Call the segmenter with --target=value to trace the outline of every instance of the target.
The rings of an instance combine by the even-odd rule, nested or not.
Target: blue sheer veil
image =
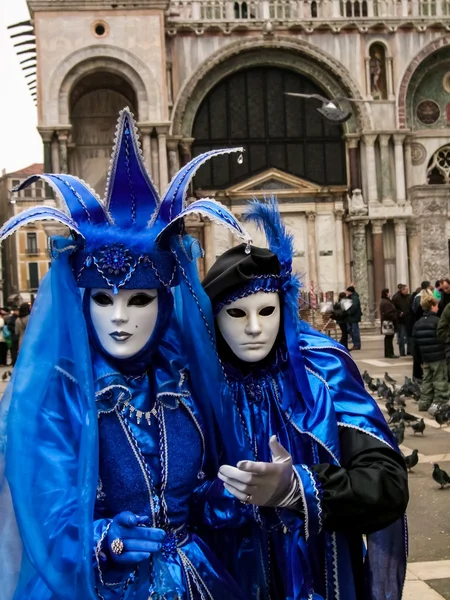
[[[0,580],[4,600],[23,598],[67,598],[67,582],[71,581],[73,598],[97,599],[94,589],[92,562],[92,528],[97,472],[97,421],[90,352],[80,293],[68,261],[75,247],[70,239],[55,238],[52,247],[52,267],[43,280],[27,326],[26,342],[22,347],[12,378],[0,407],[0,505],[1,509]],[[18,532],[17,524],[20,528],[23,552]],[[13,510],[9,489],[14,500]],[[37,571],[45,580],[36,577]]]

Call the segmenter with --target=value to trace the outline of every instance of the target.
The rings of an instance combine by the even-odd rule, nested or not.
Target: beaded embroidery
[[[122,414],[124,414],[128,411],[129,412],[128,417],[132,418],[136,417],[137,424],[139,425],[143,417],[145,418],[149,426],[151,425],[151,420],[152,416],[158,418],[156,407],[153,407],[151,411],[145,411],[145,412],[135,408],[128,400],[123,404]]]

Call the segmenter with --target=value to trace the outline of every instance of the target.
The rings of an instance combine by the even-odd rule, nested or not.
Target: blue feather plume
[[[296,331],[298,327],[299,307],[299,296],[301,285],[300,279],[298,275],[292,273],[292,261],[294,253],[294,238],[292,234],[288,232],[285,225],[281,219],[278,202],[274,195],[261,202],[256,199],[251,201],[248,210],[243,214],[244,221],[252,221],[260,230],[264,230],[270,249],[278,257],[281,267],[281,275],[283,279],[284,301],[285,308],[291,315],[293,325]]]
[[[278,201],[273,195],[265,200],[265,202],[261,202],[256,199],[250,202],[250,206],[243,215],[244,221],[249,221],[254,223],[259,229],[264,231],[266,237],[271,251],[276,254],[285,273],[290,272],[292,267],[292,260],[294,252],[294,239],[292,234],[288,232],[285,225],[282,221],[280,215]]]

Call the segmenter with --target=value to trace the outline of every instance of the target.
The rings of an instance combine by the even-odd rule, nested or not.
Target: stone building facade
[[[360,292],[365,315],[372,316],[383,286],[394,288],[399,281],[415,288],[423,280],[448,275],[450,226],[448,199],[450,180],[450,2],[444,0],[125,0],[28,0],[36,37],[39,127],[44,143],[45,170],[76,173],[103,194],[117,112],[126,104],[133,110],[140,128],[144,156],[155,184],[163,191],[174,172],[194,155],[211,148],[235,145],[245,147],[244,161],[224,157],[198,172],[193,189],[194,196],[214,195],[240,215],[248,198],[277,194],[286,222],[295,235],[296,251],[295,262],[307,289],[340,291],[353,280]],[[321,102],[289,97],[285,91],[355,98],[352,117],[342,125],[330,125],[315,111]],[[206,269],[231,242],[227,235],[201,220],[192,224],[204,242]]]
[[[2,242],[2,269],[3,301],[1,305],[18,305],[22,302],[29,302],[38,289],[39,283],[49,269],[49,259],[47,249],[47,235],[42,224],[36,223],[27,225]],[[33,164],[23,169],[12,173],[3,173],[0,179],[0,218],[2,223],[26,209],[47,203],[54,204],[51,194],[44,184],[38,181],[19,193],[12,195],[10,191],[28,177],[37,173],[43,173],[44,164]]]

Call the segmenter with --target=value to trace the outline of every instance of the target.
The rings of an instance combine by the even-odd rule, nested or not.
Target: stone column
[[[152,127],[150,126],[138,123],[138,128],[141,136],[142,142],[142,148],[143,154],[147,168],[153,179],[154,179],[154,173],[152,172],[151,153],[151,139]]]
[[[69,130],[58,130],[57,134],[59,145],[59,165],[60,169],[59,169],[61,173],[68,173],[68,148]]]
[[[45,128],[38,128],[39,132],[43,141],[44,168],[44,173],[51,173],[55,172],[53,165],[52,143],[54,132],[53,128],[49,129]]]
[[[414,221],[409,221],[407,224],[407,237],[409,253],[409,277],[411,292],[421,285],[421,266],[420,243],[419,231],[417,225]]]
[[[359,137],[348,137],[347,142],[349,159],[350,177],[350,190],[352,191],[355,189],[362,189],[361,174],[360,160],[359,149]]]
[[[405,175],[404,162],[403,142],[406,136],[402,134],[394,134],[395,154],[395,169],[396,179],[397,201],[398,205],[404,205],[406,201]]]
[[[167,141],[168,152],[169,168],[169,178],[171,181],[180,168],[179,145],[179,138],[169,138]]]
[[[204,219],[204,230],[203,228],[204,236],[204,264],[205,272],[206,274],[213,265],[215,261],[215,254],[214,231],[214,224],[208,219]]]
[[[153,181],[157,189],[160,189],[159,164],[158,142],[157,137],[153,136],[150,138],[151,154],[151,173]]]
[[[387,87],[388,99],[391,100],[395,100],[395,95],[393,89],[393,58],[391,57],[386,57],[386,61],[387,71],[386,75],[387,83]]]
[[[381,170],[382,198],[382,202],[387,204],[392,203],[392,190],[390,172],[390,165],[389,146],[390,134],[380,134],[379,137],[380,148]]]
[[[385,270],[384,259],[383,236],[383,226],[386,222],[383,220],[374,220],[372,223],[373,256],[374,278],[375,304],[378,305],[381,297],[381,292],[385,285]]]
[[[159,168],[159,184],[160,192],[162,195],[165,191],[169,182],[168,177],[168,171],[167,148],[167,127],[165,126],[156,127],[158,139],[158,146]]]
[[[396,271],[397,283],[401,283],[409,285],[408,260],[406,230],[406,219],[394,219],[396,246]]]
[[[371,89],[370,68],[370,57],[366,55],[365,60],[365,68],[366,90],[366,97],[370,100],[374,99],[373,98],[371,94]],[[368,4],[372,4],[370,1]]]
[[[185,166],[192,158],[192,143],[194,142],[194,138],[183,138],[180,143],[181,153],[181,159],[182,166]]]
[[[343,223],[343,219],[344,211],[339,209],[335,211],[335,219],[336,241],[336,261],[337,273],[338,287],[339,291],[344,290],[346,286],[345,285],[346,278],[345,275],[345,259],[344,244]]]
[[[59,143],[56,137],[57,136],[54,136],[52,142],[51,150],[52,152],[52,164],[53,172],[56,173],[60,173],[61,169],[60,170],[59,153]]]
[[[316,216],[316,212],[308,212],[307,215],[308,244],[309,266],[309,278],[310,282],[314,282],[316,291],[318,291],[318,282],[317,259],[317,255],[315,222]]]
[[[369,289],[368,282],[366,232],[365,228],[368,223],[367,219],[351,221],[352,233],[352,278],[355,283],[356,289],[360,297],[361,307],[364,314],[363,318],[367,319],[369,315],[368,308]]]
[[[369,204],[378,203],[378,198],[377,183],[376,172],[375,149],[374,145],[376,140],[377,134],[366,134],[364,137],[366,156],[367,182],[368,202]]]
[[[351,244],[349,226],[347,222],[343,222],[343,228],[344,248],[345,266],[345,270],[344,289],[348,286],[352,279],[351,274]]]

